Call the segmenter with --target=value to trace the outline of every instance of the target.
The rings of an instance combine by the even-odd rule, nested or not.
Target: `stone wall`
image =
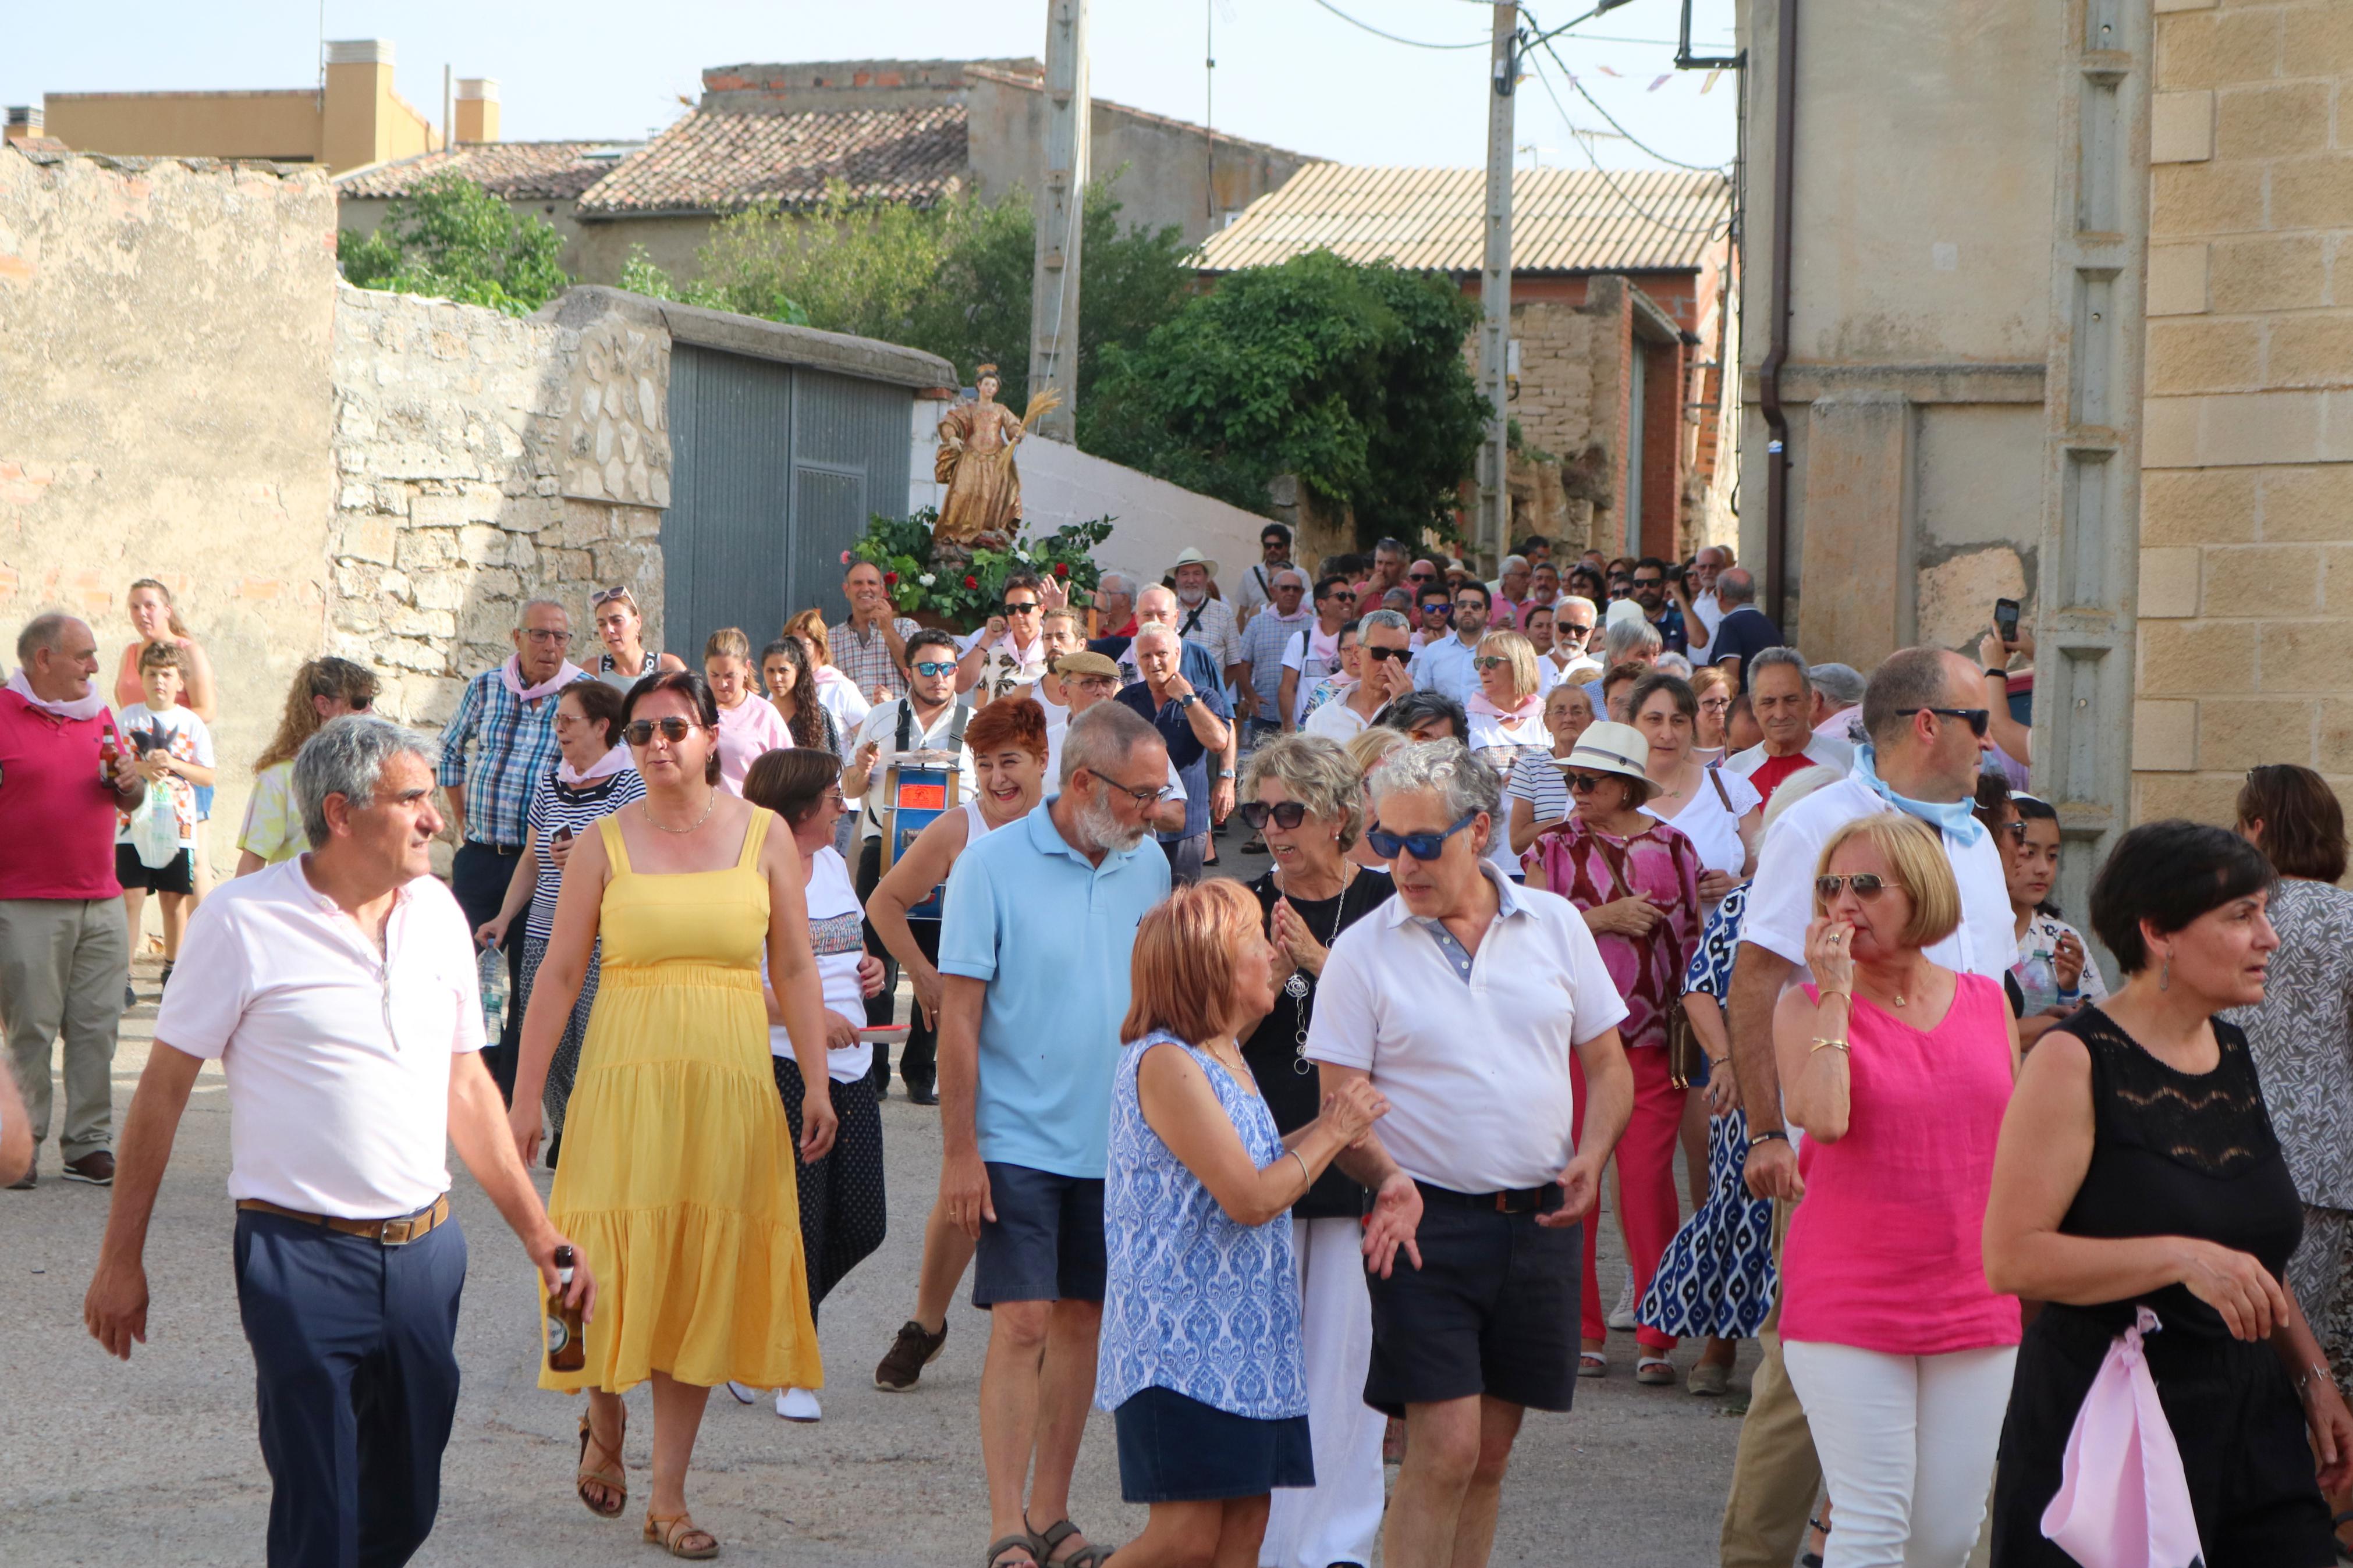
[[[375,666],[385,683],[385,710],[417,725],[446,721],[467,679],[503,660],[522,603],[541,596],[561,601],[574,615],[575,660],[595,652],[587,599],[596,586],[628,584],[647,616],[649,646],[659,646],[663,588],[659,524],[669,498],[668,336],[607,317],[578,328],[440,300],[341,287],[335,299],[333,379],[335,493],[327,629],[329,650]]]
[[[17,628],[41,609],[63,606],[89,619],[99,639],[107,690],[132,632],[121,605],[132,580],[149,575],[166,582],[214,667],[220,694],[215,734],[220,775],[206,851],[226,874],[255,757],[273,733],[291,672],[318,649],[324,631],[328,516],[332,503],[328,435],[334,199],[322,172],[284,166],[27,153],[0,147],[0,664],[11,664]]]
[[[2353,663],[2346,621],[2353,607],[2353,128],[2340,118],[2353,103],[2353,10],[2339,0],[2217,6],[2213,0],[2158,0],[2153,132],[2135,807],[2140,818],[2179,814],[2227,822],[2244,770],[2257,763],[2293,762],[2319,769],[2343,794],[2353,782]]]

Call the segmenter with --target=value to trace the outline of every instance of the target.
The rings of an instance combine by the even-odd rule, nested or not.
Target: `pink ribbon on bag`
[[[2061,1484],[2040,1521],[2042,1532],[2085,1568],[2190,1568],[2203,1558],[2181,1459],[2145,1358],[2142,1338],[2162,1327],[2157,1315],[2146,1306],[2137,1309],[2136,1324],[2113,1341],[2082,1403],[2064,1452]]]

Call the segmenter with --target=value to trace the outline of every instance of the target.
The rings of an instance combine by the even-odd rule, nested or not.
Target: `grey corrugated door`
[[[839,556],[864,533],[872,512],[903,517],[908,488],[910,394],[906,389],[807,369],[797,369],[792,458],[796,512],[786,582],[797,605],[822,605],[829,621],[848,614],[839,588],[844,571]]]

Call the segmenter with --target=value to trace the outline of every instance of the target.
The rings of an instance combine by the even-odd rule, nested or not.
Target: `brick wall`
[[[2243,770],[2259,762],[2296,762],[2353,785],[2353,7],[2339,0],[2220,5],[2213,0],[2158,0],[2157,96],[2154,102],[2135,792],[2137,818],[2179,814],[2227,822]]]

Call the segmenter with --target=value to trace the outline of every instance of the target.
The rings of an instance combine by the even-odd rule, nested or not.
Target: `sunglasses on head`
[[[1475,811],[1466,815],[1443,832],[1396,834],[1376,826],[1367,830],[1366,837],[1375,853],[1385,859],[1396,859],[1401,853],[1419,861],[1428,862],[1437,860],[1443,852],[1446,841],[1470,826],[1479,814]]]
[[[956,664],[951,661],[934,661],[926,660],[914,662],[911,668],[915,674],[923,677],[934,679],[952,674],[956,670]]]
[[[658,720],[636,720],[626,725],[624,733],[628,744],[639,747],[649,745],[657,731],[670,744],[681,743],[695,726],[684,718],[672,716]]]
[[[1968,724],[1975,737],[1983,740],[1989,732],[1990,710],[1983,708],[1918,707],[1896,710],[1898,715],[1907,717],[1923,712],[1961,720]]]
[[[621,601],[633,604],[629,591],[626,586],[612,586],[596,591],[592,596],[591,603],[592,610],[602,606],[609,602]]]
[[[1815,879],[1815,889],[1818,897],[1826,903],[1837,897],[1842,887],[1851,886],[1857,898],[1867,901],[1878,899],[1886,889],[1888,885],[1884,879],[1874,873],[1860,873],[1847,876],[1823,875]]]
[[[1307,816],[1305,805],[1295,800],[1271,804],[1255,801],[1244,803],[1237,808],[1237,813],[1254,832],[1262,831],[1270,823],[1285,831],[1296,830]]]

